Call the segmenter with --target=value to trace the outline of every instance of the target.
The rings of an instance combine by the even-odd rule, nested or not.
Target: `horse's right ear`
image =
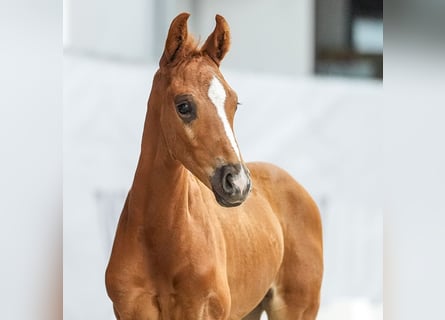
[[[187,44],[188,36],[187,21],[190,15],[189,13],[181,13],[173,20],[170,26],[164,50],[159,64],[161,68],[175,61],[178,57],[183,56],[188,48]]]

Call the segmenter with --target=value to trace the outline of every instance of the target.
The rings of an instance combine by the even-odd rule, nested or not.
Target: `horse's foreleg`
[[[283,194],[288,194],[288,201],[282,202],[279,215],[283,224],[285,249],[282,263],[278,274],[272,287],[271,297],[265,304],[265,308],[270,320],[315,320],[318,312],[320,299],[320,291],[323,274],[323,256],[321,219],[317,206],[307,192],[299,185],[292,182],[292,189],[283,190]]]
[[[281,298],[272,299],[266,309],[267,314],[269,320],[315,320],[317,315],[319,306],[317,302],[305,303],[307,304],[302,303],[297,300],[300,297],[296,296],[289,295]]]
[[[288,254],[285,258],[276,282],[270,291],[269,298],[264,300],[263,304],[268,315],[269,320],[315,320],[318,312],[320,299],[320,289],[322,277],[322,263],[321,259],[317,257],[316,251],[310,251],[305,253],[304,260],[296,254]]]
[[[306,279],[302,278],[302,274],[295,274],[292,283],[288,277],[282,277],[281,280],[288,279],[288,281],[275,285],[271,291],[269,299],[264,300],[264,307],[269,320],[315,320],[319,309],[319,288],[321,280],[318,276],[314,277],[310,280],[310,276],[306,274]]]

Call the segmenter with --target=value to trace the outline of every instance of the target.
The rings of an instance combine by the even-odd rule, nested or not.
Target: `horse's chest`
[[[223,225],[225,236],[227,256],[227,273],[232,299],[232,309],[240,308],[240,314],[245,309],[254,308],[258,302],[262,299],[272,284],[280,267],[282,261],[284,249],[282,230],[278,220],[273,213],[263,209],[255,211],[246,212],[230,218]],[[256,218],[252,219],[251,214],[256,214]]]
[[[131,294],[125,295],[134,297],[131,301],[126,298],[116,304],[117,309],[128,310],[128,314],[134,312],[146,315],[151,319],[218,319],[229,311],[230,299],[231,301],[231,314],[243,314],[247,311],[253,309],[269,288],[275,276],[282,258],[283,244],[279,225],[274,216],[266,212],[258,212],[258,218],[253,221],[246,221],[246,214],[231,214],[232,220],[191,220],[188,227],[174,233],[152,234],[156,241],[154,246],[147,246],[145,241],[138,241],[128,246],[134,254],[129,254],[127,250],[121,250],[122,258],[127,251],[126,259],[119,259],[118,273],[123,287],[119,288]],[[121,274],[122,270],[134,270],[127,274]],[[145,232],[143,239],[148,239]]]

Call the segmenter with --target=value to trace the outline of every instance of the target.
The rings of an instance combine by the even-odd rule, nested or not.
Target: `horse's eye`
[[[179,116],[184,122],[188,123],[195,119],[196,117],[196,109],[194,104],[190,101],[182,101],[176,104],[176,109]]]
[[[191,114],[192,110],[192,109],[191,105],[187,102],[182,102],[176,106],[178,113],[183,116],[187,116],[187,115]]]

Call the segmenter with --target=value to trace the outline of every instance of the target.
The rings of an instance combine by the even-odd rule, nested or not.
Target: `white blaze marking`
[[[236,143],[235,138],[227,117],[225,110],[225,104],[226,94],[225,90],[223,86],[216,76],[214,76],[209,87],[208,94],[210,99],[216,108],[217,113],[221,120],[227,136],[240,162],[240,155],[238,147]]]

